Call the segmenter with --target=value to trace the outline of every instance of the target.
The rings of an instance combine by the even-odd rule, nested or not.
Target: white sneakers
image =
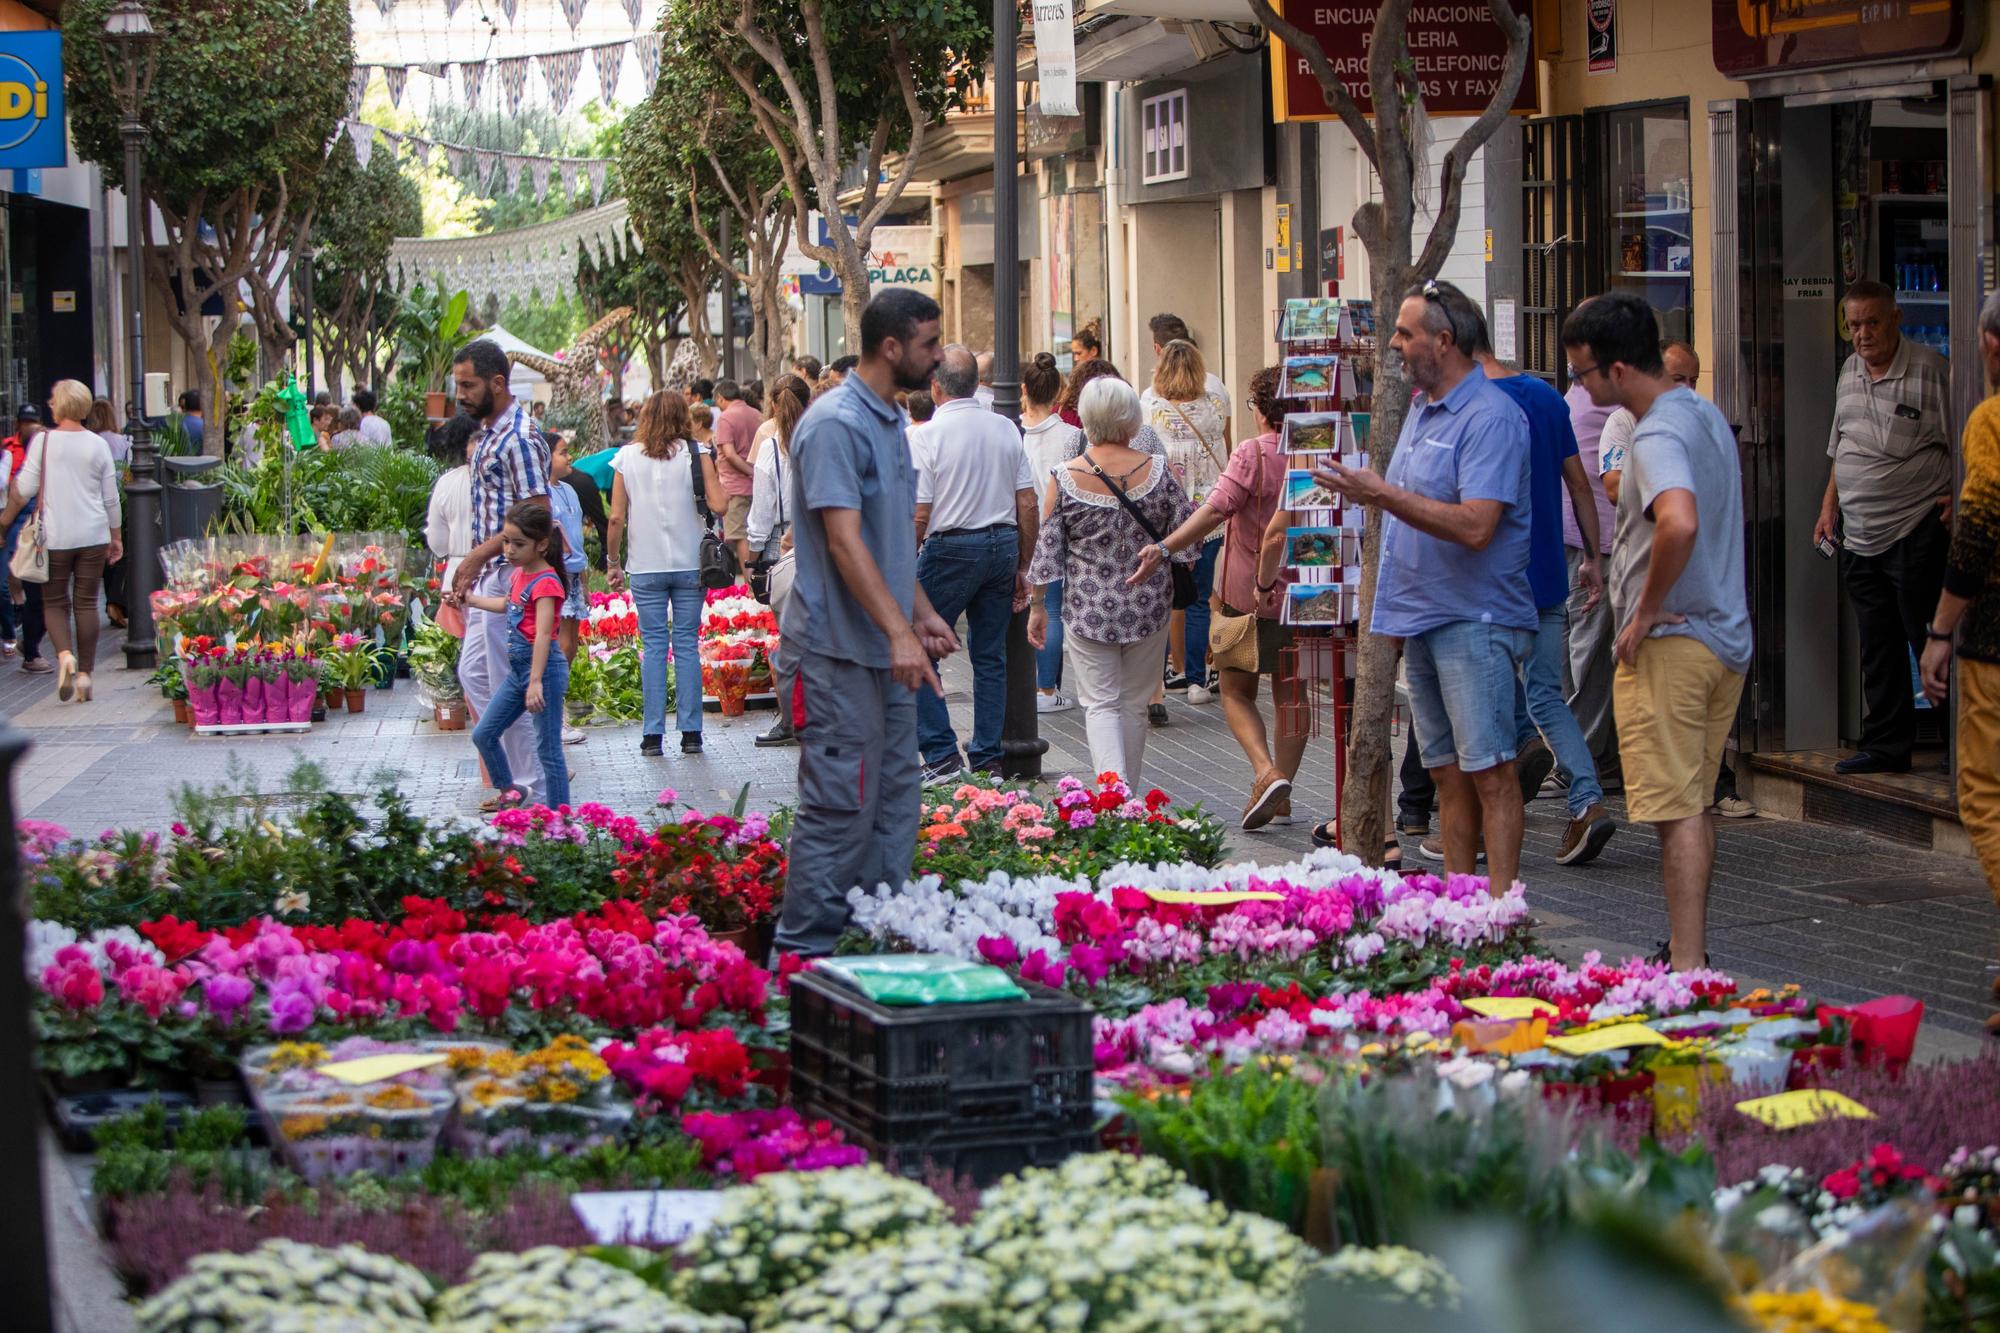
[[[1193,684],[1188,688],[1186,700],[1189,705],[1200,705],[1209,703],[1213,697],[1210,689],[1203,684]]]
[[[1051,694],[1038,692],[1036,706],[1038,714],[1050,714],[1069,710],[1075,707],[1075,699],[1059,690]]]

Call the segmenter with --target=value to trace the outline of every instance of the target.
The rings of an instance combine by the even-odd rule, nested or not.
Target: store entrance
[[[1759,366],[1761,458],[1746,451],[1746,480],[1756,524],[1753,601],[1761,637],[1783,624],[1773,652],[1762,657],[1763,749],[1831,782],[1835,762],[1858,747],[1863,734],[1863,675],[1853,607],[1842,588],[1838,557],[1817,549],[1813,535],[1833,463],[1828,454],[1839,375],[1853,348],[1843,314],[1846,292],[1862,279],[1884,283],[1896,293],[1901,337],[1949,356],[1952,299],[1946,103],[1942,94],[1803,105],[1758,102],[1751,118],[1766,151],[1753,152],[1762,213],[1745,232],[1753,277],[1751,306],[1769,336]],[[1917,750],[1909,776],[1879,777],[1857,787],[1875,796],[1899,792],[1949,807],[1948,718],[1920,696],[1912,656],[1909,689],[1917,705]],[[1956,465],[1957,421],[1946,423]]]

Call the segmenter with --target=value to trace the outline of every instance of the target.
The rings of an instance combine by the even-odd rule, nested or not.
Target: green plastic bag
[[[277,396],[278,402],[284,406],[286,428],[294,447],[300,450],[315,447],[317,440],[312,430],[306,397],[289,371]]]
[[[1026,994],[1002,969],[942,955],[924,954],[888,954],[839,957],[821,960],[815,967],[860,991],[867,998],[883,1005],[900,1006],[986,1002],[1026,999]]]

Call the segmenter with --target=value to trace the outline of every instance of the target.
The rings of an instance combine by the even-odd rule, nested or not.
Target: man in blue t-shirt
[[[1482,341],[1474,358],[1490,380],[1521,407],[1528,421],[1531,456],[1531,539],[1527,573],[1539,616],[1534,646],[1517,686],[1516,713],[1521,752],[1523,800],[1532,800],[1547,770],[1550,751],[1569,779],[1567,802],[1570,819],[1558,852],[1558,865],[1582,864],[1596,858],[1617,828],[1602,808],[1603,793],[1590,748],[1563,692],[1569,585],[1562,507],[1571,503],[1586,546],[1577,572],[1593,607],[1604,592],[1598,558],[1597,512],[1565,401],[1545,382],[1505,366]]]
[[[1532,647],[1539,617],[1527,576],[1531,540],[1529,431],[1525,414],[1471,360],[1482,338],[1483,316],[1463,292],[1447,283],[1427,282],[1410,290],[1397,312],[1392,343],[1422,395],[1411,405],[1385,477],[1335,463],[1313,473],[1320,482],[1355,502],[1383,509],[1379,570],[1370,626],[1373,633],[1402,639],[1412,718],[1424,766],[1438,782],[1446,872],[1472,874],[1482,831],[1494,890],[1503,891],[1517,879],[1523,820],[1516,761],[1515,680]]]
[[[813,403],[797,426],[790,446],[795,578],[781,624],[782,678],[792,681],[791,711],[800,746],[797,808],[788,853],[787,889],[776,935],[776,949],[810,958],[831,954],[849,919],[848,891],[907,879],[914,857],[922,794],[914,691],[942,691],[931,662],[958,649],[956,635],[935,612],[916,576],[915,508],[916,477],[895,393],[925,387],[941,358],[938,304],[912,289],[889,287],[872,298],[861,319],[862,355],[851,376]]]

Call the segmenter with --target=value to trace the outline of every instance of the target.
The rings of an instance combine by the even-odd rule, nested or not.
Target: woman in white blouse
[[[653,393],[640,410],[633,443],[622,446],[613,460],[613,489],[606,543],[609,582],[615,591],[630,585],[641,636],[642,756],[661,756],[666,716],[668,646],[670,625],[675,663],[676,707],[684,754],[700,753],[702,746],[702,696],[699,625],[703,600],[700,548],[706,524],[694,505],[696,484],[711,514],[727,507],[712,455],[694,445],[687,399],[675,390]],[[624,550],[628,530],[632,549]]]
[[[1059,416],[1058,407],[1065,380],[1053,355],[1038,353],[1021,373],[1023,440],[1038,488],[1038,511],[1047,515],[1052,509],[1051,493],[1055,470],[1083,452],[1086,440],[1082,431]],[[1047,641],[1037,652],[1038,713],[1063,712],[1074,707],[1074,699],[1062,691],[1063,648],[1062,603],[1063,581],[1055,578],[1043,590],[1049,627]]]
[[[458,413],[442,426],[439,439],[439,457],[447,466],[434,485],[427,512],[425,535],[428,548],[445,563],[439,586],[450,589],[457,567],[472,548],[471,473],[466,461],[468,443],[480,424],[468,414]],[[439,606],[437,622],[456,637],[463,637],[463,614],[455,607]]]
[[[767,600],[775,616],[782,616],[792,586],[794,570],[787,489],[791,481],[790,438],[814,395],[807,381],[800,375],[788,374],[779,379],[769,397],[772,432],[767,446],[758,447],[754,453],[752,503],[747,523],[748,539],[753,551],[762,551],[772,563],[766,581]],[[774,725],[755,739],[756,746],[773,747],[794,744],[791,708],[780,705]],[[784,652],[773,655],[774,687],[778,700],[789,700],[792,676],[784,668]]]
[[[1166,445],[1169,467],[1195,507],[1201,506],[1228,464],[1232,446],[1227,398],[1212,386],[1202,355],[1192,342],[1177,338],[1164,345],[1151,384],[1141,398],[1146,420]],[[1175,612],[1168,639],[1168,655],[1173,668],[1167,690],[1186,689],[1189,704],[1207,703],[1211,696],[1207,684],[1207,640],[1212,579],[1223,536],[1219,530],[1204,543],[1194,568],[1196,599],[1185,612]]]
[[[122,559],[122,513],[116,469],[108,444],[83,426],[94,401],[88,388],[76,380],[61,380],[52,389],[49,404],[56,426],[43,434],[27,452],[19,473],[11,482],[5,511],[0,513],[0,530],[33,498],[39,494],[42,531],[48,557],[48,579],[42,593],[47,632],[58,653],[58,698],[90,700],[99,628],[99,593],[106,567]]]

